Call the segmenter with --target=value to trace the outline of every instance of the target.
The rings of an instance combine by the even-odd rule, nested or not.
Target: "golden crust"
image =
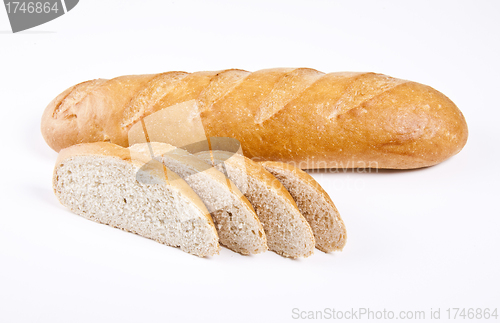
[[[434,165],[458,153],[467,142],[468,130],[464,116],[451,100],[431,87],[374,73],[334,73],[326,74],[310,69],[270,69],[250,73],[232,70],[213,72],[199,72],[186,75],[182,72],[161,74],[161,85],[157,75],[124,76],[94,84],[83,83],[66,90],[48,105],[42,119],[42,133],[47,143],[56,151],[77,143],[107,141],[128,147],[127,132],[131,125],[129,120],[137,121],[150,114],[178,103],[194,99],[199,103],[202,123],[207,137],[234,137],[240,141],[245,156],[260,161],[271,160],[292,163],[301,169],[335,168],[381,168],[408,169]],[[73,92],[85,92],[85,95],[72,95],[80,101],[63,102]],[[54,114],[61,103],[69,106],[63,112]],[[165,92],[160,95],[154,94],[153,87]]]

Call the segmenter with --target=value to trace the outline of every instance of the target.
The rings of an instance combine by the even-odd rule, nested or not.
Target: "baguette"
[[[454,103],[441,93],[428,86],[379,74],[346,72],[325,74],[316,70],[304,68],[281,68],[250,72],[239,70],[194,73],[170,72],[154,75],[123,76],[108,80],[99,79],[81,83],[69,88],[54,99],[47,107],[42,118],[42,133],[47,143],[56,151],[80,143],[104,141],[128,147],[128,130],[145,117],[179,103],[196,99],[199,108],[196,112],[201,119],[206,137],[231,137],[240,141],[245,156],[260,161],[278,161],[290,163],[302,169],[337,168],[369,168],[409,169],[435,165],[458,153],[467,142],[468,132],[464,117]]]
[[[235,185],[226,178],[222,173],[196,157],[183,150],[167,144],[154,142],[150,143],[136,144],[128,148],[133,152],[147,155],[151,152],[152,156],[178,175],[187,183],[206,205],[211,215],[218,233],[220,243],[230,249],[245,255],[261,253],[267,250],[266,238],[264,230],[252,206]]]
[[[278,179],[289,192],[297,204],[299,209],[309,223],[314,234],[317,249],[326,252],[338,251],[342,250],[345,245],[347,235],[345,226],[336,207],[330,197],[316,181],[308,174],[300,169],[284,163],[267,161],[269,162],[261,162],[261,165]]]
[[[202,257],[218,254],[219,248],[217,232],[208,211],[199,198],[183,180],[159,163],[152,164],[148,156],[137,154],[132,158],[129,150],[110,143],[92,143],[78,145],[62,150],[58,157],[54,171],[53,180],[54,191],[59,201],[73,212],[87,219],[137,234],[167,245],[177,247],[186,252]]]
[[[273,251],[280,255],[292,258],[307,257],[313,254],[315,245],[314,236],[308,223],[299,210],[296,204],[288,192],[279,181],[259,164],[243,156],[224,151],[206,151],[197,153],[195,155],[225,173],[228,177],[248,199],[254,208],[265,230],[269,250]]]

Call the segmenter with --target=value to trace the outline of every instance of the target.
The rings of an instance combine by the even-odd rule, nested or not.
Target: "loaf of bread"
[[[91,143],[72,146],[61,151],[56,162],[53,178],[54,192],[61,203],[77,214],[85,218],[149,238],[170,246],[180,247],[184,251],[199,256],[210,256],[219,253],[218,236],[211,218],[204,204],[186,183],[173,172],[148,156],[135,153],[132,159],[130,150],[108,143]]]
[[[183,150],[167,144],[152,142],[153,143],[136,144],[130,147],[130,151],[150,156],[159,161],[182,178],[202,200],[210,212],[219,236],[219,243],[234,251],[245,255],[261,253],[267,250],[266,237],[264,230],[252,206],[235,185],[220,172],[196,157]]]
[[[266,160],[287,162],[303,169],[334,168],[379,168],[408,169],[434,165],[458,153],[466,143],[468,132],[464,117],[455,104],[444,95],[428,86],[379,74],[346,72],[325,74],[316,70],[304,68],[280,68],[249,72],[235,69],[211,72],[169,72],[160,74],[124,76],[108,80],[98,79],[77,84],[64,91],[48,105],[42,118],[42,133],[47,143],[56,151],[80,143],[104,141],[128,147],[128,130],[146,116],[181,102],[196,100],[200,117],[207,137],[231,137],[240,141],[245,156],[260,161]]]
[[[264,228],[269,249],[280,255],[292,258],[307,257],[313,254],[315,246],[315,239],[310,226],[298,208],[295,202],[283,185],[270,173],[257,163],[243,156],[223,151],[205,151],[194,155],[220,170],[233,182],[248,199],[254,208]]]

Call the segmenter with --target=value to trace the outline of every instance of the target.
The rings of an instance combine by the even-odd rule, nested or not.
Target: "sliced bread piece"
[[[314,252],[315,240],[309,224],[300,212],[290,194],[277,179],[259,164],[241,155],[223,151],[207,151],[194,154],[199,158],[213,165],[228,176],[243,193],[253,206],[265,230],[269,249],[281,255],[293,258],[310,256]]]
[[[132,152],[138,152],[142,154],[149,154],[158,160],[185,180],[206,205],[213,218],[219,237],[219,242],[230,249],[245,255],[250,254],[256,254],[267,250],[266,236],[263,227],[250,203],[234,184],[223,174],[208,164],[184,150],[165,143],[152,142],[152,143],[135,144],[129,148]]]
[[[324,252],[341,251],[345,245],[347,236],[346,228],[335,205],[329,196],[314,178],[302,170],[286,163],[270,161],[260,163],[264,167],[278,179],[289,192],[297,204],[299,209],[309,223],[314,234],[316,242],[316,248]]]
[[[159,162],[151,163],[149,157],[136,154],[132,160],[128,149],[109,143],[91,143],[72,146],[60,152],[54,169],[53,184],[54,192],[61,203],[77,214],[85,218],[146,237],[167,245],[177,247],[184,251],[201,257],[218,254],[219,248],[217,232],[208,211],[200,199],[185,182]]]

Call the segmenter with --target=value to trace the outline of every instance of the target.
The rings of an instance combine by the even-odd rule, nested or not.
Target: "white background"
[[[63,17],[21,33],[12,35],[5,10],[0,7],[0,104],[4,113],[1,126],[3,178],[1,182],[0,243],[0,322],[293,322],[293,308],[305,311],[368,309],[375,311],[424,311],[428,321],[430,309],[441,309],[441,320],[445,321],[447,308],[500,308],[500,232],[498,150],[500,2],[492,1],[154,1],[85,0]],[[58,203],[51,189],[52,170],[57,154],[46,145],[40,133],[40,117],[46,105],[65,88],[88,79],[177,70],[193,71],[240,68],[252,71],[272,67],[311,67],[325,72],[346,71],[372,71],[427,84],[448,95],[463,112],[469,125],[470,139],[462,152],[438,166],[414,171],[385,171],[369,174],[313,174],[329,193],[339,209],[348,229],[348,243],[342,253],[326,254],[316,250],[314,256],[300,260],[285,259],[271,252],[246,258],[223,248],[219,256],[201,259],[143,238],[88,221],[71,213]]]

